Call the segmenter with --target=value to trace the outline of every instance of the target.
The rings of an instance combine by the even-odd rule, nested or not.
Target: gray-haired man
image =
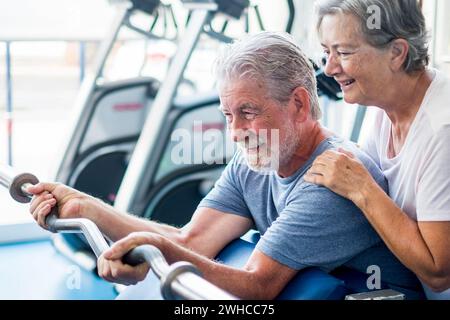
[[[299,270],[311,266],[316,266],[328,271],[343,265],[365,272],[370,265],[381,267],[383,282],[415,290],[420,286],[416,278],[395,259],[357,208],[350,202],[327,189],[304,182],[303,176],[315,158],[326,150],[342,147],[355,153],[371,172],[374,178],[382,187],[386,188],[384,177],[372,162],[353,145],[338,138],[319,124],[320,113],[313,70],[302,52],[287,35],[267,32],[246,38],[230,46],[218,60],[216,70],[223,113],[233,140],[240,145],[240,150],[228,165],[214,188],[199,205],[190,223],[181,229],[142,220],[122,213],[86,195],[60,185],[41,184],[29,190],[37,196],[31,206],[31,211],[41,225],[57,198],[61,217],[83,216],[92,219],[109,238],[119,241],[99,259],[99,275],[110,281],[128,284],[143,280],[148,270],[147,264],[134,268],[122,264],[119,258],[130,249],[141,244],[153,244],[161,250],[170,263],[181,260],[188,261],[196,265],[207,280],[241,298],[262,299],[274,299]],[[261,233],[261,238],[254,251],[243,268],[239,269],[220,264],[212,260],[228,243],[244,234],[253,227]]]

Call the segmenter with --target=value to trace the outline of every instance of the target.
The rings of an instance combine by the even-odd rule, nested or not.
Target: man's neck
[[[278,175],[283,178],[287,178],[297,172],[303,165],[307,163],[311,156],[317,148],[319,144],[329,137],[333,135],[332,132],[320,126],[320,125],[317,121],[313,121],[309,126],[304,127],[304,131],[300,135],[300,146],[294,154],[290,161],[288,163],[278,170]]]

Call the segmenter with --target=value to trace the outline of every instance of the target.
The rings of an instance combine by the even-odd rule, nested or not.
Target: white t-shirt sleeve
[[[425,222],[438,221],[450,221],[450,125],[446,125],[441,128],[430,142],[426,151],[426,155],[423,160],[421,167],[421,171],[419,181],[417,181],[417,220]]]

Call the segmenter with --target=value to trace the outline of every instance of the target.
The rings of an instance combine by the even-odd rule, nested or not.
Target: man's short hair
[[[319,120],[322,115],[319,104],[315,74],[312,64],[289,34],[278,32],[262,32],[255,35],[246,36],[240,40],[229,45],[223,50],[217,59],[215,65],[215,72],[219,87],[237,80],[245,79],[255,81],[264,85],[269,97],[281,104],[287,104],[293,91],[298,87],[302,87],[306,89],[309,95],[311,110],[311,115],[314,120]]]

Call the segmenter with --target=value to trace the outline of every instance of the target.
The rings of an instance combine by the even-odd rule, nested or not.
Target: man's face
[[[227,127],[231,135],[232,140],[237,143],[243,153],[248,165],[252,170],[260,172],[277,171],[288,163],[299,146],[299,136],[294,119],[290,117],[286,106],[281,105],[267,96],[267,91],[264,86],[259,84],[255,81],[243,80],[239,80],[226,85],[222,88],[220,96],[221,104],[221,110],[226,118],[227,122]]]

